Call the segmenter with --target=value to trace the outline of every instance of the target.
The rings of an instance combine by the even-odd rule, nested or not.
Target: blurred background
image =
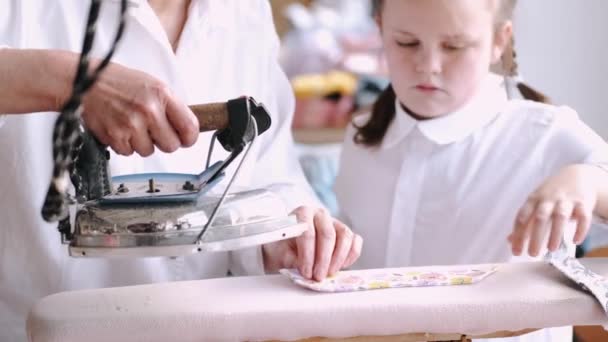
[[[368,111],[378,95],[388,84],[377,27],[371,15],[371,4],[369,0],[271,0],[277,30],[281,38],[281,64],[291,82],[296,98],[296,107],[293,123],[293,132],[304,171],[315,192],[332,213],[336,214],[337,208],[332,188],[337,170],[339,154],[345,128],[353,115]]]
[[[384,86],[383,79],[385,74],[377,31],[371,17],[370,0],[270,0],[274,11],[275,23],[282,41],[282,64],[294,86],[298,99],[302,100],[294,125],[297,135],[303,130],[314,128],[336,128],[342,126],[345,121],[343,110],[363,110],[373,96],[374,84]],[[525,80],[549,95],[556,104],[566,104],[576,109],[584,120],[606,139],[608,135],[608,116],[602,112],[608,107],[608,97],[604,94],[608,68],[608,0],[587,0],[583,3],[569,0],[518,1],[514,24],[516,47],[520,71]],[[310,99],[324,94],[332,99],[336,100],[338,94],[355,97],[334,108],[310,108]],[[314,130],[318,138],[322,139],[322,130]],[[348,102],[353,101],[354,105],[349,108]],[[370,90],[362,95],[361,90]]]

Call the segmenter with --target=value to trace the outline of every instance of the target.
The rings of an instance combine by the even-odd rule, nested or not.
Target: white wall
[[[519,0],[515,21],[515,40],[520,70],[526,81],[551,97],[555,103],[568,105],[577,110],[584,121],[607,140],[608,138],[608,0]]]

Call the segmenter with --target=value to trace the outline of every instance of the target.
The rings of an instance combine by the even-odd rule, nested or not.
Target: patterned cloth
[[[286,276],[297,285],[319,292],[346,292],[370,290],[374,289],[408,287],[439,286],[461,285],[472,284],[480,281],[495,272],[499,267],[488,265],[473,268],[469,267],[462,268],[448,267],[440,268],[434,267],[415,269],[411,268],[393,269],[380,269],[349,271],[343,271],[320,282],[307,279],[301,276],[297,270],[284,269],[279,272]]]
[[[546,260],[563,274],[583,288],[585,290],[591,293],[599,302],[602,306],[603,310],[608,314],[608,280],[602,276],[592,271],[580,263],[577,259],[570,256],[568,254],[564,243],[562,243],[560,248],[554,252],[547,253]]]

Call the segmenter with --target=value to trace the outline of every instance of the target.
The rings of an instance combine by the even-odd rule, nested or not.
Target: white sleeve
[[[263,261],[262,249],[261,246],[257,246],[230,252],[229,270],[233,276],[251,276],[264,275],[265,271]]]
[[[548,165],[557,165],[561,167],[569,164],[582,163],[596,166],[604,170],[608,173],[608,143],[581,120],[576,112],[572,109],[568,107],[559,107],[558,112],[553,123],[551,138],[554,144],[557,148],[553,150],[546,156]],[[595,221],[603,225],[608,225],[608,218],[601,218],[595,215]]]
[[[270,4],[267,0],[259,0],[259,4],[263,23],[263,30],[259,37],[262,47],[268,47],[271,51],[267,61],[268,79],[259,81],[269,83],[268,89],[270,93],[265,95],[264,105],[277,114],[276,118],[268,132],[261,136],[259,153],[255,164],[250,186],[269,188],[279,194],[285,202],[289,212],[302,205],[322,206],[306,180],[298,160],[291,131],[292,118],[295,104],[294,96],[289,81],[279,65],[278,57],[279,53],[279,40],[273,22]],[[230,272],[235,275],[257,275],[264,274],[262,248],[260,246],[230,252]]]
[[[27,25],[26,21],[27,16],[28,6],[35,6],[39,4],[31,4],[32,1],[10,0],[0,0],[0,48],[5,47],[22,48],[27,34]]]
[[[574,163],[579,163],[603,165],[608,165],[608,144],[594,131],[582,121],[574,110],[568,107],[557,107],[557,112],[552,124],[550,137],[552,145],[556,147],[546,157],[546,162],[553,165],[559,164],[559,161],[565,162],[569,164]]]
[[[0,0],[0,50],[6,48],[17,48],[21,47],[24,34],[23,12],[27,2],[18,0]],[[5,121],[5,115],[0,114],[0,128],[2,127]]]
[[[352,194],[353,184],[356,184],[357,180],[356,170],[356,166],[361,160],[356,158],[361,152],[354,142],[353,138],[356,132],[355,125],[359,125],[368,120],[369,115],[355,116],[347,126],[340,156],[338,170],[333,190],[335,192],[338,204],[338,219],[345,223],[352,229],[356,230],[358,228],[354,226],[351,217],[352,213],[352,209],[358,206],[354,203],[358,200]]]
[[[302,205],[322,206],[312,190],[306,179],[299,163],[291,131],[291,127],[295,104],[294,94],[288,79],[280,67],[278,59],[279,51],[279,40],[273,23],[270,2],[263,0],[259,2],[263,13],[264,27],[262,36],[271,52],[268,59],[268,81],[270,94],[266,95],[266,101],[272,101],[268,105],[276,112],[278,120],[273,123],[273,128],[263,136],[258,157],[252,179],[256,186],[263,186],[280,183],[287,186],[281,186],[280,194],[287,203],[288,209],[292,210]]]
[[[4,124],[6,119],[6,115],[1,113],[0,114],[0,127],[1,129]],[[5,45],[2,45],[0,42],[0,57],[1,57],[2,54],[1,53],[2,51],[1,50],[9,47]],[[1,59],[1,58],[0,59],[0,63],[2,62]],[[0,96],[2,96],[1,94]]]
[[[0,0],[0,8],[2,9],[0,12],[0,46],[15,46],[15,43],[20,33],[18,29],[20,25],[18,25],[19,21],[18,4],[19,0]]]

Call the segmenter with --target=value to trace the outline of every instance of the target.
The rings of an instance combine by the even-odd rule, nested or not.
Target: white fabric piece
[[[552,266],[541,262],[499,264],[499,271],[477,284],[462,286],[405,288],[331,294],[323,294],[298,287],[282,276],[231,278],[61,293],[44,298],[33,308],[28,320],[28,334],[31,342],[121,341],[257,341],[274,340],[289,341],[314,337],[342,338],[364,336],[400,335],[410,333],[482,334],[500,331],[518,331],[530,328],[541,328],[570,325],[592,325],[608,323],[605,313],[594,298],[581,290]],[[608,258],[582,259],[594,272],[608,276]]]
[[[277,63],[279,41],[273,26],[270,6],[266,0],[193,0],[176,54],[172,50],[161,25],[146,0],[131,0],[125,33],[113,59],[117,63],[149,73],[162,80],[188,105],[221,101],[249,94],[265,105],[272,118],[272,127],[257,140],[235,183],[235,187],[262,187],[270,183],[289,183],[294,185],[284,196],[290,209],[298,205],[316,202],[301,171],[295,154],[290,130],[294,101],[289,83]],[[56,116],[54,112],[7,116],[0,130],[0,164],[2,168],[0,180],[0,342],[23,342],[25,338],[25,318],[28,310],[39,298],[57,292],[78,289],[221,277],[230,271],[236,274],[262,274],[263,270],[259,248],[242,252],[206,254],[174,259],[156,258],[133,260],[72,259],[67,256],[67,246],[62,245],[55,225],[43,222],[40,211],[52,173],[52,130]],[[61,49],[80,52],[90,1],[76,0],[0,0],[0,44],[16,48]],[[112,175],[145,172],[199,173],[204,167],[211,133],[201,134],[195,146],[169,155],[159,152],[148,158],[111,156]],[[116,30],[120,1],[103,1],[92,54],[97,57],[105,55]],[[219,146],[214,152],[214,158],[223,159],[228,154]],[[237,162],[226,173],[231,175]]]

